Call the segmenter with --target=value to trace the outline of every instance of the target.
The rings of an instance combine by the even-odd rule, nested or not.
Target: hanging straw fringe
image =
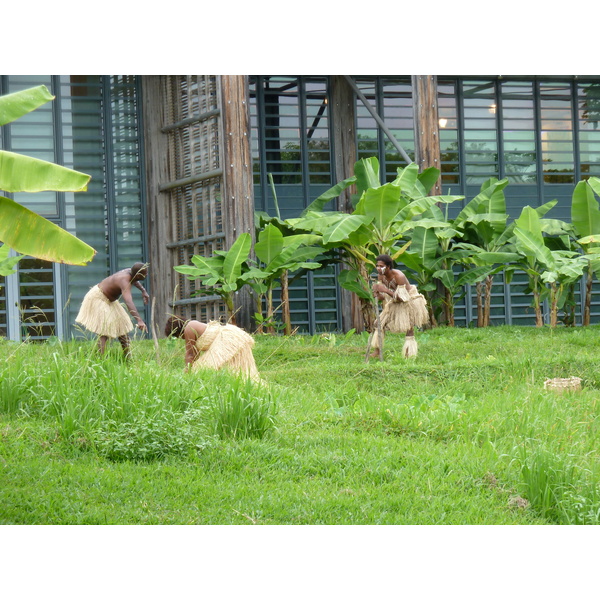
[[[405,358],[409,358],[416,357],[418,353],[418,345],[416,341],[414,336],[406,336],[402,352]]]
[[[254,339],[242,329],[230,324],[222,325],[217,321],[211,321],[204,332],[198,339],[196,347],[201,353],[191,366],[191,371],[194,372],[202,368],[209,368],[217,370],[225,368],[233,372],[245,375],[257,382],[261,382],[252,351],[254,344]]]
[[[118,301],[110,302],[97,285],[88,291],[84,298],[78,314],[76,318],[76,322],[82,325],[88,330],[98,335],[113,338],[117,338],[127,334],[134,329],[133,323],[124,306]]]
[[[424,296],[418,292],[417,287],[413,285],[409,293],[405,288],[397,288],[394,297],[391,301],[387,301],[381,313],[381,321],[382,329],[397,333],[405,333],[415,327],[421,327],[429,323],[429,316]],[[400,300],[400,295],[397,291],[401,289],[405,290],[402,296],[408,293],[409,301],[404,301]]]
[[[404,286],[400,286],[395,290],[393,298],[384,300],[384,307],[381,313],[380,318],[382,332],[387,331],[395,333],[404,333],[416,327],[421,327],[429,323],[429,316],[424,296],[418,292],[417,286],[413,285],[409,292]],[[379,333],[375,330],[371,344],[372,348],[376,349],[380,347]],[[403,298],[409,298],[404,301]]]

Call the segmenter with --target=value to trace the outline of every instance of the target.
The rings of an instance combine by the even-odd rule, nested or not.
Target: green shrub
[[[208,442],[202,422],[200,411],[190,411],[179,415],[171,411],[165,410],[151,415],[143,414],[136,415],[129,421],[122,422],[108,421],[95,433],[91,442],[98,454],[114,461],[149,461],[163,458],[170,455],[186,456],[204,447]]]

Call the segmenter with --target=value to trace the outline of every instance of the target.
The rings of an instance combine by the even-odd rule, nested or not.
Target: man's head
[[[143,280],[146,278],[148,271],[148,263],[135,262],[131,268],[132,280]]]
[[[168,337],[182,337],[184,333],[187,321],[177,316],[173,315],[167,321],[165,328],[165,335]]]
[[[387,254],[382,254],[377,257],[376,262],[376,268],[379,274],[383,274],[389,269],[393,269],[393,261],[391,257]]]

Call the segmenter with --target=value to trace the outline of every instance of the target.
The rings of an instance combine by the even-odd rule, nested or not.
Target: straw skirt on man
[[[384,299],[384,306],[380,316],[380,323],[382,334],[386,331],[397,333],[407,333],[415,328],[424,326],[429,323],[429,315],[425,298],[419,293],[416,285],[412,285],[410,291],[406,290],[405,286],[398,286],[394,291],[394,296]],[[417,346],[414,336],[407,336],[403,353],[406,357],[417,355]],[[374,331],[371,345],[374,350],[380,348],[380,343],[377,327]]]
[[[111,302],[100,289],[97,284],[88,291],[84,298],[78,314],[76,318],[76,322],[82,325],[88,330],[100,336],[104,336],[110,338],[118,338],[127,334],[134,329],[134,325],[123,304],[118,301]]]

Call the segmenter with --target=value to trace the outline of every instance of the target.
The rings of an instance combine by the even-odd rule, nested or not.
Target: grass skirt
[[[217,370],[224,368],[236,373],[243,374],[257,382],[261,382],[252,351],[254,344],[254,339],[242,329],[230,324],[224,325],[215,320],[207,324],[206,330],[197,340],[196,347],[201,353],[191,366],[192,373],[202,368],[209,368]]]
[[[84,298],[78,314],[76,318],[76,322],[82,325],[88,330],[98,335],[112,338],[116,338],[128,334],[134,327],[130,317],[125,308],[119,301],[110,302],[97,285],[88,291]]]
[[[405,333],[416,327],[421,327],[429,323],[429,316],[425,299],[423,295],[418,292],[417,286],[413,285],[408,293],[404,287],[402,287],[402,296],[399,293],[395,294],[394,299],[385,300],[383,309],[380,315],[380,321],[382,333],[388,331],[395,333]],[[373,335],[372,344],[372,348],[379,348],[380,344],[377,329],[375,329]],[[397,301],[402,297],[408,298],[406,301]]]

